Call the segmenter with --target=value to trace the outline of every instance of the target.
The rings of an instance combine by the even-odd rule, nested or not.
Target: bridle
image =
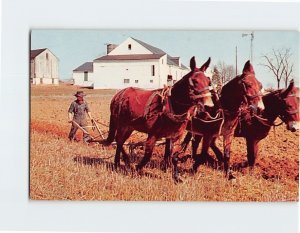
[[[203,88],[199,90],[197,90],[193,88],[194,93],[196,92],[198,94],[195,94],[191,97],[191,99],[196,100],[201,98],[210,97],[212,96],[211,91],[214,90],[213,86],[209,85],[209,86]],[[189,77],[188,82],[189,80],[189,85],[192,87],[194,87],[193,80],[192,82],[192,77]],[[194,73],[196,74],[201,72],[202,73],[203,73],[202,71],[198,71],[196,72]],[[202,93],[205,92],[208,91],[207,93]]]
[[[249,101],[253,99],[259,97],[264,95],[262,93],[260,89],[255,95],[251,95],[247,94],[246,84],[245,83],[243,79],[240,82],[241,86],[242,84],[245,99],[245,103],[248,104]]]
[[[258,97],[264,96],[263,95],[263,94],[260,89],[256,94],[252,95],[249,95],[247,92],[246,83],[245,85],[244,78],[242,78],[239,82],[240,85],[241,83],[243,90],[243,95],[244,103],[248,106],[250,110],[253,110],[250,112],[255,112],[256,114],[257,110],[257,106],[253,104],[249,104],[249,102],[250,102],[254,99]]]
[[[299,113],[299,107],[298,107],[295,109],[290,110],[286,110],[287,107],[285,103],[284,99],[287,99],[289,97],[294,97],[297,95],[295,94],[288,94],[290,95],[286,95],[288,96],[279,100],[282,102],[283,102],[284,108],[284,109],[279,115],[280,119],[284,121],[288,120],[287,119],[287,115],[292,116],[290,115],[294,115],[298,113]],[[288,114],[283,114],[283,113],[287,113]]]

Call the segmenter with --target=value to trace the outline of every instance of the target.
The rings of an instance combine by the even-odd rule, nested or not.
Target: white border
[[[297,232],[298,224],[298,203],[207,203],[191,202],[187,203],[145,202],[67,202],[28,201],[28,139],[29,101],[28,78],[29,30],[33,28],[79,28],[102,29],[246,29],[270,29],[299,30],[300,14],[300,5],[296,3],[241,3],[181,1],[139,1],[53,0],[44,1],[38,0],[2,0],[1,58],[1,102],[0,175],[0,230],[47,231],[96,231],[135,232],[191,232],[254,233],[266,232],[278,233],[287,232],[292,233]]]

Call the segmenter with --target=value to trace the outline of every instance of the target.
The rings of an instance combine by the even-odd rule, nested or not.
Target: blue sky
[[[106,54],[106,43],[110,43],[119,44],[129,37],[133,37],[159,48],[163,50],[172,56],[180,56],[184,64],[188,66],[190,57],[195,56],[199,66],[206,61],[209,56],[212,60],[211,67],[221,61],[235,66],[235,48],[237,45],[238,51],[238,71],[242,70],[245,62],[250,59],[250,36],[242,37],[242,33],[251,33],[251,31],[178,31],[161,30],[157,31],[153,30],[144,31],[138,30],[50,30],[32,30],[31,35],[31,49],[48,48],[60,59],[59,69],[60,75],[60,79],[68,79],[72,77],[72,70],[85,62],[90,61]],[[291,48],[292,55],[291,60],[294,64],[293,78],[299,83],[299,32],[293,31],[254,31],[253,52],[253,63],[257,78],[263,83],[264,87],[276,86],[276,80],[268,70],[259,64],[263,62],[262,55],[269,53],[274,49]]]

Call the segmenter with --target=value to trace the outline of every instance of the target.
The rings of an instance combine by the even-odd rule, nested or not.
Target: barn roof
[[[39,49],[31,50],[30,53],[30,59],[33,59],[38,55],[47,49],[48,48],[42,48],[44,49]]]
[[[81,71],[85,72],[83,71],[93,72],[93,62],[87,62],[81,65],[72,71]]]
[[[150,51],[154,54],[167,54],[167,64],[170,65],[179,66],[179,64],[175,62],[174,61],[175,57],[172,57],[168,54],[162,50],[158,48],[148,44],[142,41],[131,37],[134,40]],[[185,69],[189,69],[187,67],[182,64],[181,63],[181,67]]]
[[[93,61],[104,61],[121,60],[143,60],[158,59],[164,55],[165,54],[133,54],[129,55],[106,55],[96,59]]]
[[[137,42],[150,51],[154,54],[165,54],[167,53],[162,50],[158,48],[148,44],[144,42],[137,39],[130,37]]]
[[[162,50],[160,49],[135,38],[131,37],[134,40],[150,51],[153,54],[141,54],[121,55],[106,55],[96,59],[93,61],[99,61],[126,60],[141,60],[158,59],[166,54],[167,54],[167,64],[169,65],[178,66],[179,68],[179,64],[178,63],[174,61],[175,57],[172,57],[168,54]],[[188,69],[187,67],[182,64],[181,65],[180,67],[184,69]]]

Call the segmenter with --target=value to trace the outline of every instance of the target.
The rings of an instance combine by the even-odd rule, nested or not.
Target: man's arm
[[[73,114],[69,112],[68,111],[68,115],[69,121],[67,122],[71,123],[73,119]]]
[[[71,103],[71,104],[68,110],[68,120],[69,118],[68,122],[71,123],[73,119],[74,104],[75,103]]]

